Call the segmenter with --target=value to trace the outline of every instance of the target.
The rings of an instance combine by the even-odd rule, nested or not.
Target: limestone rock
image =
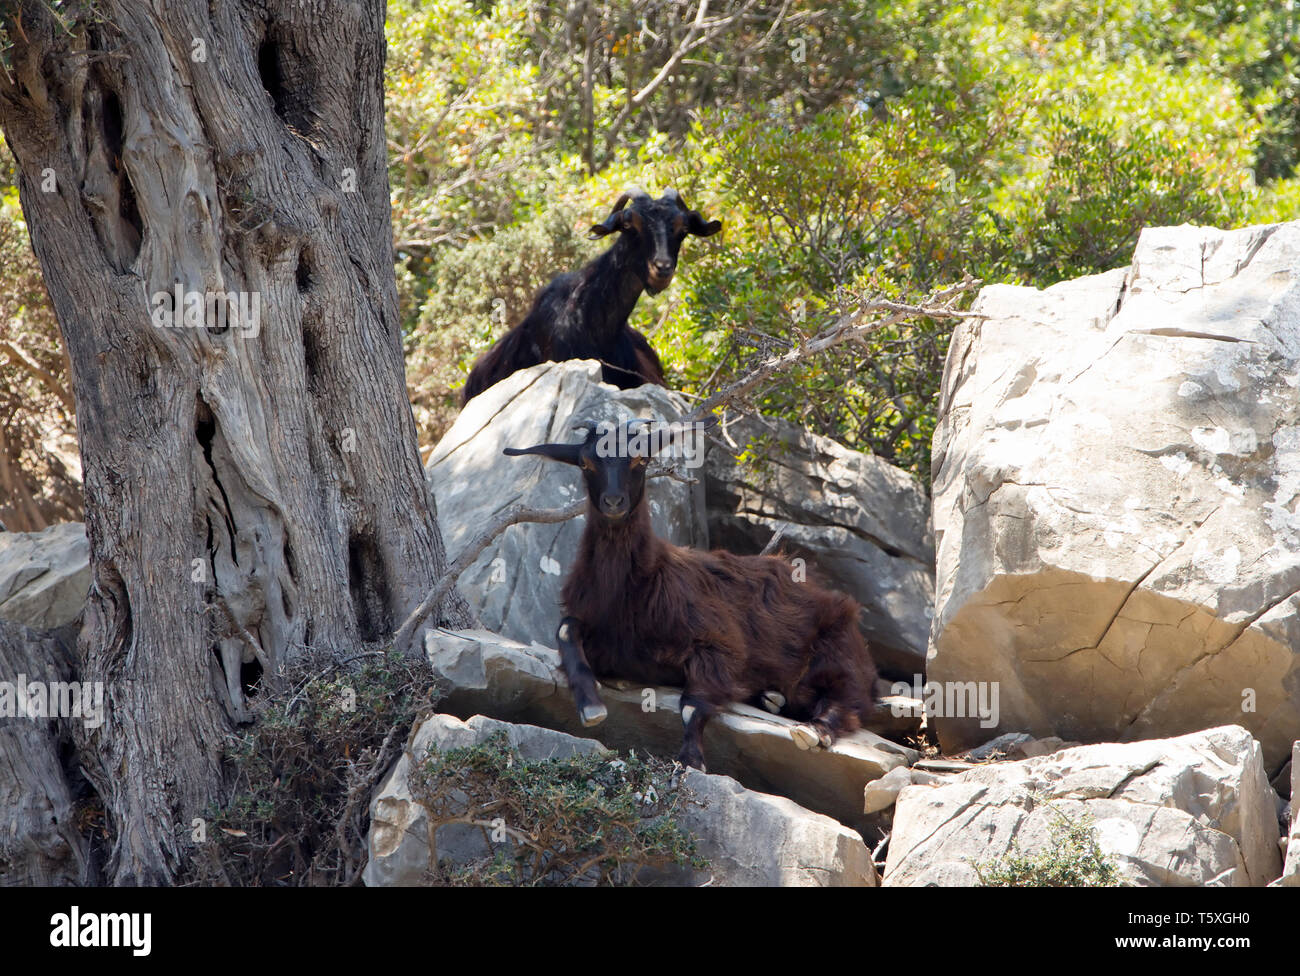
[[[969,751],[968,758],[972,760],[984,760],[999,755],[1009,755],[1019,748],[1032,741],[1033,737],[1024,732],[1009,732],[999,736]]]
[[[937,682],[989,681],[1000,687],[1000,729],[1092,741],[1134,740],[1239,722],[1259,738],[1270,771],[1286,760],[1300,723],[1300,222],[1226,232],[1188,226],[1147,230],[1141,235],[1131,267],[1047,288],[995,286],[984,289],[975,306],[984,317],[964,320],[955,331],[945,372],[934,449],[934,523],[937,551],[936,606],[928,678]],[[944,751],[960,751],[988,738],[973,720],[945,715],[934,722]]]
[[[464,717],[481,714],[506,721],[535,724],[599,740],[612,748],[645,750],[669,758],[676,756],[683,740],[678,688],[602,685],[601,694],[609,713],[606,721],[590,729],[581,726],[555,650],[535,644],[529,647],[485,631],[437,631],[426,634],[426,653],[433,669],[450,689],[441,706],[447,712]],[[713,718],[705,730],[704,749],[710,772],[726,774],[752,790],[783,795],[804,807],[856,827],[864,824],[861,803],[863,786],[892,769],[915,762],[918,753],[863,730],[842,738],[830,750],[801,751],[789,735],[794,721],[745,705],[737,705]]]
[[[55,630],[75,620],[83,608],[90,582],[89,547],[83,523],[60,523],[34,533],[0,532],[0,618],[15,621],[37,630]]]
[[[687,412],[682,398],[652,384],[625,391],[600,383],[600,364],[586,360],[543,364],[517,372],[473,399],[434,449],[426,466],[449,559],[453,559],[493,518],[519,503],[540,508],[561,508],[586,495],[578,469],[533,456],[507,457],[501,453],[506,446],[525,447],[544,442],[578,442],[570,424],[582,419],[620,421],[641,417],[674,422]],[[495,539],[459,580],[459,589],[486,628],[521,641],[552,641],[562,614],[560,594],[585,523],[585,515],[561,524],[516,524]],[[700,468],[683,472],[698,479],[694,486],[667,477],[651,478],[646,487],[655,532],[672,543],[708,549]]]
[[[864,813],[870,814],[882,811],[893,805],[902,789],[912,784],[912,771],[903,765],[891,770],[882,777],[867,784],[864,790]]]
[[[730,778],[690,770],[682,782],[694,797],[681,814],[679,824],[696,838],[698,852],[712,863],[706,875],[687,869],[663,870],[637,877],[643,883],[726,886],[874,886],[877,880],[869,852],[857,834],[827,817],[811,813],[788,800],[747,790]],[[526,759],[559,758],[582,754],[612,754],[597,742],[538,727],[505,723],[477,715],[464,722],[449,715],[435,715],[418,727],[410,747],[380,787],[371,806],[370,858],[363,877],[367,886],[416,886],[427,880],[431,850],[458,865],[490,853],[489,843],[476,828],[447,824],[431,840],[426,811],[412,800],[407,780],[413,757],[422,757],[429,749],[444,750],[478,744],[500,729]]]
[[[1139,886],[1262,886],[1276,878],[1280,869],[1277,821],[1258,743],[1240,726],[1212,729],[1172,739],[1084,746],[1029,760],[975,767],[936,787],[906,787],[897,800],[884,882],[885,886],[970,885],[979,883],[974,864],[1006,855],[1014,842],[1029,854],[1049,842],[1058,815],[1073,819],[1086,814],[1094,819],[1100,848],[1114,856],[1123,876]]]
[[[1067,742],[1056,736],[1051,736],[1040,739],[1030,739],[1020,743],[1012,748],[1009,753],[1012,758],[1033,758],[1046,755],[1068,748],[1072,748],[1081,744],[1073,741]]]
[[[759,553],[780,525],[786,527],[779,545],[789,556],[804,558],[822,582],[855,598],[863,606],[862,627],[879,668],[892,676],[908,679],[923,672],[932,613],[934,552],[929,525],[929,502],[922,487],[908,474],[871,455],[858,452],[782,420],[731,415],[714,438],[705,462],[709,535],[713,546],[741,553]],[[739,459],[748,451],[766,459],[762,464]]]
[[[679,823],[696,837],[699,853],[710,861],[709,877],[694,872],[667,879],[670,883],[739,886],[876,887],[878,882],[871,854],[859,834],[831,818],[810,811],[783,797],[746,789],[729,776],[702,773],[692,768],[682,780],[697,801],[686,808]]]

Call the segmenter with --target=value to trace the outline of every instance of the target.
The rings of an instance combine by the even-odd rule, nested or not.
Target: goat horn
[[[633,185],[626,188],[622,193],[614,205],[612,212],[617,212],[622,210],[628,202],[637,199],[649,199],[649,194],[643,188]]]
[[[664,191],[663,198],[664,199],[677,204],[681,209],[685,210],[689,209],[678,191],[674,188],[669,188]]]

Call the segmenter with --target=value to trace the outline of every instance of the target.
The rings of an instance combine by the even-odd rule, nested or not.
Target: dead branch
[[[857,310],[842,317],[832,325],[815,336],[799,343],[784,353],[767,358],[743,376],[704,399],[683,422],[688,423],[700,420],[746,393],[773,376],[833,347],[860,340],[879,330],[912,318],[934,318],[959,319],[978,315],[955,308],[957,298],[979,286],[982,282],[967,275],[963,281],[933,294],[918,304],[901,303],[883,299],[869,300]],[[879,318],[870,318],[878,313],[887,313]]]
[[[409,646],[414,630],[443,599],[460,577],[497,536],[511,526],[522,522],[537,523],[559,523],[576,517],[585,511],[587,499],[583,498],[562,509],[542,509],[516,505],[501,515],[465,547],[428,595],[406,619],[395,634],[394,647],[405,654],[414,650]]]

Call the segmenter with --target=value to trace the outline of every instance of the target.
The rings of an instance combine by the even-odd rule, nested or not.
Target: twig
[[[690,423],[712,414],[715,410],[748,392],[772,376],[833,347],[863,339],[875,331],[911,318],[958,318],[979,317],[978,313],[972,313],[952,308],[953,301],[962,294],[979,286],[982,282],[968,275],[962,282],[936,293],[919,304],[906,304],[883,299],[868,301],[856,311],[842,317],[834,324],[814,337],[802,342],[786,352],[763,360],[757,367],[702,401],[683,422]],[[864,321],[870,314],[886,312],[883,318]]]
[[[443,599],[460,577],[497,536],[511,526],[523,522],[548,524],[567,521],[583,513],[587,503],[585,497],[562,509],[541,509],[517,505],[500,516],[466,546],[426,597],[407,618],[394,636],[394,647],[404,653],[411,653],[410,643],[414,630]]]
[[[778,527],[759,555],[770,555],[775,551],[782,538],[786,533],[789,527],[789,523],[782,522]]]

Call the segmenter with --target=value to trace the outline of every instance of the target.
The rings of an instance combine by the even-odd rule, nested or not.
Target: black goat
[[[463,390],[462,404],[517,371],[543,362],[593,358],[603,363],[602,380],[625,389],[648,383],[664,385],[663,365],[643,334],[628,326],[628,319],[643,290],[655,294],[666,288],[674,275],[682,241],[688,234],[707,237],[721,230],[721,221],[707,221],[696,211],[688,209],[676,190],[669,189],[656,201],[642,190],[630,190],[621,195],[607,219],[591,228],[592,238],[620,232],[613,246],[577,271],[558,275],[538,293],[528,314],[475,362]]]
[[[566,612],[557,632],[563,667],[584,725],[598,724],[608,714],[596,689],[595,676],[611,676],[645,683],[680,686],[684,739],[678,761],[704,769],[702,732],[711,715],[733,702],[763,700],[783,703],[787,714],[806,723],[791,730],[800,747],[829,746],[839,734],[857,729],[875,701],[876,668],[858,628],[858,604],[849,597],[796,579],[792,565],[777,556],[742,556],[724,551],[705,552],[671,545],[655,535],[644,500],[646,467],[655,447],[653,433],[624,426],[621,439],[588,423],[584,442],[505,449],[507,455],[534,454],[580,467],[586,483],[589,504],[577,558],[562,590]]]

